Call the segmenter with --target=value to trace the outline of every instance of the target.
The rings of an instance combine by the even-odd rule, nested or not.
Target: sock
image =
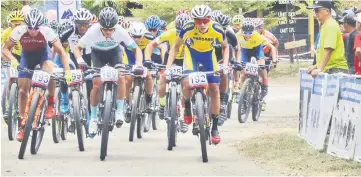
[[[191,105],[190,100],[185,100],[184,105],[185,103],[185,108],[187,109],[191,108]]]
[[[51,104],[49,105],[54,104],[55,104],[55,101],[54,96],[48,96],[48,104]]]
[[[98,105],[94,106],[91,106],[91,119],[96,119],[97,118],[98,106]]]
[[[218,115],[216,115],[212,114],[212,119],[213,121],[212,126],[212,130],[218,130]]]
[[[166,104],[166,100],[164,95],[163,97],[159,97],[159,102],[160,106],[164,107]]]
[[[121,100],[117,99],[116,102],[117,110],[121,110],[121,112],[124,108],[124,100]]]
[[[64,92],[61,92],[61,100],[62,104],[67,104],[68,102],[68,93],[66,92],[62,93]]]

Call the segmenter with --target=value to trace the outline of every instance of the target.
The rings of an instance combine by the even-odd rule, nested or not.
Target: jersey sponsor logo
[[[210,38],[200,37],[193,37],[194,40],[205,41],[214,41],[214,38]]]
[[[194,23],[192,22],[188,22],[190,23],[186,23],[183,27],[183,30],[188,30],[194,28]]]
[[[187,38],[185,41],[185,44],[189,46],[191,46],[195,43],[194,42],[191,38]]]
[[[116,46],[114,45],[119,44],[114,41],[100,41],[95,43],[97,45],[95,46],[102,47],[107,47]]]
[[[212,42],[212,46],[214,46],[216,48],[221,48],[222,45],[218,39],[216,39]]]
[[[213,23],[213,28],[216,29],[221,30],[219,31],[224,31],[222,27],[222,26],[217,23],[215,23],[214,25]]]

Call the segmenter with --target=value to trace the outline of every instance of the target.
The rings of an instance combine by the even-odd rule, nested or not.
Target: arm
[[[229,58],[229,49],[227,41],[226,40],[221,43],[222,47],[223,60],[223,64],[224,66],[228,66]]]
[[[7,39],[4,44],[2,48],[2,55],[6,57],[3,58],[3,57],[0,59],[5,60],[3,59],[7,60],[11,60],[16,58],[12,55],[11,51],[10,51],[15,44],[15,42],[11,41],[13,40]]]
[[[131,50],[134,52],[136,60],[136,65],[138,66],[142,66],[142,58],[143,60],[142,56],[143,57],[141,49],[137,46]],[[146,58],[146,59],[148,62],[150,58]]]
[[[78,44],[76,44],[73,49],[75,59],[76,59],[78,63],[80,62],[84,62],[80,60],[78,60],[82,57],[82,53],[81,50],[82,52],[82,47]]]
[[[70,70],[69,64],[68,57],[63,47],[62,46],[62,45],[59,40],[56,40],[53,44],[53,48],[59,55],[64,68],[64,70]]]
[[[154,39],[153,41],[152,41],[147,45],[144,53],[145,57],[145,59],[150,59],[152,54],[152,53],[157,46],[158,48],[158,45]]]
[[[359,64],[361,67],[361,48],[359,47],[357,47],[356,50],[356,54],[359,60]]]
[[[321,73],[323,71],[329,60],[332,52],[334,50],[330,48],[325,48],[324,51],[324,55],[321,61],[320,66],[318,69],[320,69]]]
[[[162,63],[164,63],[164,59],[166,52],[167,51],[165,46],[163,45],[161,45],[157,48],[159,48],[162,61]]]
[[[277,60],[277,54],[276,49],[272,44],[268,43],[265,45],[270,48],[271,48],[273,62],[276,62]]]
[[[173,63],[175,59],[177,52],[178,54],[179,48],[183,42],[184,41],[180,38],[178,36],[175,43],[171,48],[169,54],[167,65],[167,68],[171,67],[171,66]]]

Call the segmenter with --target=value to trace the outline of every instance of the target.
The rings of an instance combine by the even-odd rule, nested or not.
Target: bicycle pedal
[[[199,132],[197,128],[193,128],[192,131],[192,133],[193,135],[197,135],[197,137]]]

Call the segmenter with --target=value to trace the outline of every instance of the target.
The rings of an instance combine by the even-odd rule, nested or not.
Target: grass
[[[306,142],[301,138],[292,130],[288,130],[280,133],[269,134],[265,136],[252,138],[239,143],[236,146],[241,155],[244,155],[258,160],[265,164],[276,168],[275,171],[282,172],[291,175],[334,175],[338,176],[353,175],[361,175],[361,163],[350,161],[335,157],[320,151],[314,149]]]
[[[277,65],[277,67],[272,69],[269,74],[270,77],[290,76],[293,76],[299,73],[299,69],[302,68],[306,68],[312,64],[312,62],[303,62],[291,64],[290,62],[286,61],[280,61]]]

